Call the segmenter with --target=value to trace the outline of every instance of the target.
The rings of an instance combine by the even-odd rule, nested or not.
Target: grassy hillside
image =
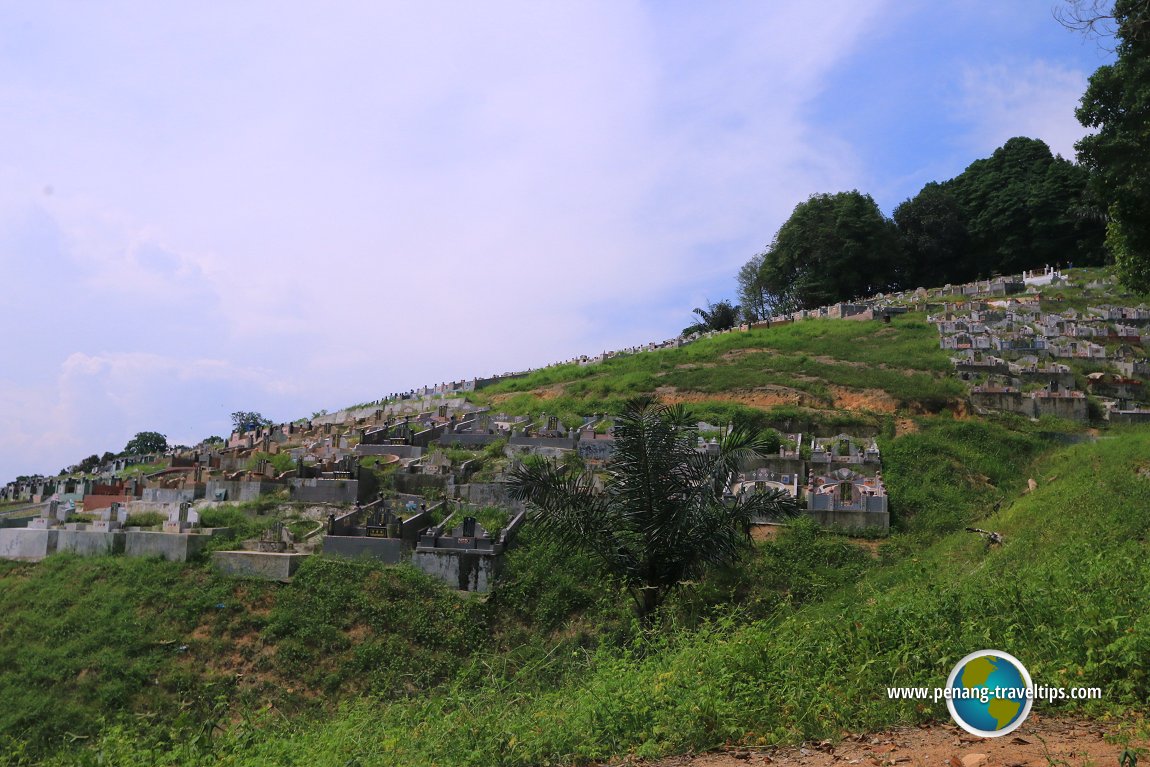
[[[57,556],[37,565],[0,563],[0,755],[13,764],[451,765],[584,763],[632,753],[649,756],[734,743],[765,744],[947,717],[943,705],[888,701],[886,686],[940,685],[953,662],[974,649],[1001,648],[1026,662],[1037,684],[1102,686],[1106,698],[1083,709],[1092,714],[1137,712],[1150,694],[1150,623],[1142,610],[1150,594],[1146,536],[1150,523],[1150,429],[1112,430],[1097,442],[1059,447],[1077,426],[1010,418],[968,418],[933,329],[914,317],[893,323],[814,322],[715,337],[684,348],[544,371],[482,391],[475,396],[504,409],[576,415],[607,411],[633,393],[651,391],[692,404],[702,418],[718,422],[736,412],[788,428],[855,426],[878,433],[896,533],[888,541],[851,541],[802,522],[754,551],[737,566],[680,588],[650,633],[637,627],[620,592],[599,577],[591,560],[523,536],[498,587],[485,600],[459,595],[409,569],[309,560],[290,585],[221,579],[202,562],[184,566],[155,561]],[[1007,535],[995,548],[962,529],[972,523]]]
[[[681,347],[613,358],[595,365],[562,365],[537,371],[523,378],[505,381],[474,394],[474,400],[514,413],[537,413],[541,411],[559,415],[568,425],[580,424],[582,414],[616,412],[626,399],[640,393],[658,393],[664,400],[690,403],[699,418],[719,423],[737,412],[785,429],[806,429],[821,423],[829,426],[878,425],[880,415],[898,412],[933,413],[956,405],[965,390],[952,376],[950,360],[938,346],[938,332],[920,316],[912,315],[886,326],[870,322],[812,320],[772,328],[724,334]]]
[[[1004,545],[989,548],[978,536],[956,531],[917,551],[899,553],[906,540],[894,541],[879,562],[862,570],[859,579],[795,606],[783,598],[768,616],[755,619],[734,608],[699,631],[665,630],[655,637],[582,651],[565,647],[563,657],[545,656],[515,667],[495,655],[481,655],[451,682],[422,696],[388,703],[373,697],[357,699],[315,723],[259,715],[232,726],[210,742],[146,748],[140,734],[109,728],[94,748],[115,764],[198,764],[206,760],[249,765],[530,764],[593,760],[626,753],[652,755],[735,742],[756,743],[837,736],[842,732],[945,717],[942,705],[887,700],[888,685],[939,686],[953,663],[973,649],[1000,648],[1024,660],[1037,684],[1102,686],[1105,700],[1083,707],[1090,714],[1139,710],[1150,693],[1150,619],[1143,608],[1150,597],[1147,539],[1150,521],[1150,430],[1140,429],[1094,443],[1058,449],[1028,468],[1039,483],[1035,493],[1023,495],[1011,484],[1001,511],[980,523],[1007,535]],[[74,752],[54,763],[85,763]],[[1072,706],[1040,703],[1045,714]]]

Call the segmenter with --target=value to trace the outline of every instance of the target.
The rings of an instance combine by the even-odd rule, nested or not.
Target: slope
[[[232,727],[207,748],[174,747],[146,754],[157,764],[229,763],[322,765],[583,763],[628,754],[650,756],[733,743],[760,745],[946,718],[942,704],[889,700],[887,686],[939,686],[955,661],[974,649],[997,648],[1022,658],[1038,685],[1098,685],[1105,692],[1101,702],[1040,704],[1042,713],[1078,710],[1094,715],[1140,711],[1150,693],[1150,619],[1142,608],[1150,596],[1147,538],[1150,520],[1150,428],[1118,432],[1114,437],[1055,450],[1030,466],[1039,488],[1023,495],[1017,481],[1002,489],[1009,502],[979,524],[1006,534],[1005,544],[989,547],[977,536],[955,531],[918,550],[905,537],[888,544],[883,562],[850,585],[800,607],[781,606],[769,617],[751,621],[733,609],[701,631],[669,632],[619,648],[608,646],[580,654],[566,673],[548,673],[566,661],[557,658],[499,674],[497,658],[485,659],[490,673],[464,675],[423,697],[388,703],[370,697],[354,701],[316,724],[263,718]],[[99,748],[116,764],[145,763],[139,737],[114,728],[106,732]]]

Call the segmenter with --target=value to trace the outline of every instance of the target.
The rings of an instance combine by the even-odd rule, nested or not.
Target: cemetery
[[[1093,413],[1116,424],[1141,421],[1148,404],[1145,385],[1150,369],[1146,349],[1150,311],[1145,305],[1125,306],[1091,300],[1104,294],[1110,283],[1075,284],[1069,276],[1048,266],[1044,271],[1024,274],[1022,292],[1012,291],[1011,298],[996,298],[994,292],[961,290],[964,300],[943,302],[927,319],[938,328],[941,348],[953,351],[952,360],[958,378],[970,384],[969,402],[979,411],[1013,412],[1032,418],[1052,417],[1080,422],[1090,421]],[[1081,297],[1071,303],[1065,296]]]
[[[39,559],[57,551],[155,556],[186,562],[228,530],[199,529],[198,510],[222,504],[324,505],[333,508],[330,521],[311,541],[249,540],[235,550],[212,552],[217,566],[234,574],[285,579],[314,551],[333,558],[369,558],[391,564],[408,562],[461,589],[485,591],[499,570],[498,562],[526,518],[524,505],[508,497],[507,470],[523,460],[544,460],[596,469],[613,454],[613,418],[597,414],[561,419],[553,413],[506,413],[468,399],[484,389],[537,372],[533,369],[427,385],[333,413],[231,432],[223,441],[163,455],[120,456],[84,475],[25,479],[0,486],[0,503],[46,504],[37,519],[8,519],[0,533],[0,557]],[[773,317],[754,327],[816,318],[882,322],[909,311],[923,312],[939,332],[939,347],[951,352],[954,375],[968,386],[969,403],[977,410],[1086,421],[1096,412],[1116,423],[1150,421],[1150,406],[1145,393],[1150,367],[1143,341],[1150,336],[1150,309],[1099,300],[1109,284],[1076,285],[1058,269],[1048,268],[1015,276],[855,300]],[[777,490],[796,499],[809,517],[826,527],[852,531],[889,529],[889,512],[877,444],[862,437],[786,434],[779,452],[742,468],[728,495]],[[697,332],[671,339],[558,361],[551,365],[593,366],[618,357],[681,347],[718,334]],[[492,531],[466,509],[502,508],[511,521]],[[129,526],[128,515],[150,512],[168,517],[161,530]],[[700,423],[700,451],[715,450],[720,427]],[[1063,293],[1075,290],[1083,297],[1062,307]],[[744,324],[723,333],[747,332]]]

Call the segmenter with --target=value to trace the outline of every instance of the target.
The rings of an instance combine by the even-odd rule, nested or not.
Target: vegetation
[[[646,621],[680,583],[700,575],[706,568],[733,563],[748,542],[747,532],[754,515],[784,518],[797,512],[792,500],[783,493],[751,494],[728,500],[722,497],[741,462],[767,452],[762,438],[748,427],[736,426],[722,439],[717,455],[697,452],[697,435],[682,407],[665,406],[645,397],[628,402],[615,428],[615,449],[603,472],[601,488],[593,474],[564,472],[548,463],[521,465],[511,472],[511,496],[528,501],[538,512],[531,521],[542,533],[567,546],[585,549],[596,556],[605,572],[619,579],[634,601],[639,618]]]
[[[231,418],[235,431],[242,433],[255,430],[262,427],[274,425],[272,421],[266,418],[259,413],[254,411],[236,411],[231,414]]]
[[[899,282],[900,262],[897,232],[892,222],[885,218],[871,197],[855,190],[833,194],[815,194],[798,206],[776,234],[768,250],[751,260],[758,268],[746,267],[740,274],[740,298],[746,305],[785,312],[800,308],[809,308],[884,291]]]
[[[1107,213],[1106,243],[1114,258],[1120,280],[1127,286],[1140,292],[1150,292],[1150,187],[1150,148],[1146,139],[1150,124],[1145,104],[1150,92],[1150,3],[1145,0],[1116,0],[1109,15],[1117,41],[1117,59],[1114,64],[1101,66],[1091,77],[1076,114],[1082,125],[1093,130],[1076,144],[1079,159],[1091,172],[1091,182]]]
[[[123,455],[140,455],[150,453],[162,453],[168,450],[167,436],[151,431],[137,433],[126,445],[123,451]]]
[[[965,434],[942,418],[925,420],[921,433],[891,440],[890,473],[910,475],[925,452],[948,465],[980,461],[955,481],[992,486],[1004,504],[994,513],[984,497],[951,496],[964,517],[1005,535],[998,547],[962,530],[934,535],[935,523],[881,545],[877,558],[854,544],[801,523],[718,577],[685,586],[664,604],[657,633],[638,632],[602,586],[592,557],[529,537],[509,563],[506,579],[486,603],[459,599],[408,570],[312,560],[290,586],[218,581],[205,570],[136,560],[54,558],[38,566],[0,565],[0,601],[15,617],[3,642],[5,714],[25,724],[9,728],[8,761],[41,759],[29,726],[55,744],[96,732],[46,755],[48,764],[198,765],[208,763],[263,765],[497,764],[588,763],[628,754],[650,757],[736,742],[756,746],[946,718],[942,706],[889,699],[880,692],[890,685],[935,686],[971,647],[1000,647],[1022,658],[1037,684],[1102,686],[1103,701],[1043,703],[1042,713],[1072,712],[1100,716],[1139,710],[1150,691],[1150,624],[1143,607],[1150,594],[1144,551],[1150,530],[1150,480],[1145,478],[1150,429],[1121,430],[1114,439],[1048,450],[1036,432],[1019,423],[958,422]],[[171,672],[184,673],[184,697],[163,716],[101,718],[120,704],[94,695],[135,668],[161,683],[137,686],[152,712],[172,693]],[[216,660],[243,646],[251,647],[250,663],[225,673]],[[318,709],[312,689],[345,695],[342,706]],[[948,515],[941,498],[918,505],[915,516]],[[68,645],[30,640],[58,627]],[[26,714],[29,689],[42,701],[38,718]],[[107,584],[77,596],[75,580]],[[1039,489],[1022,495],[1018,484],[1036,476]],[[195,675],[215,665],[215,686]],[[69,707],[69,697],[110,703]],[[91,623],[49,628],[43,621],[78,621]],[[37,656],[59,650],[60,667]],[[169,587],[185,594],[183,601],[163,598]],[[149,632],[162,643],[130,639]]]
[[[1054,155],[1042,140],[1018,137],[1009,140],[988,158],[976,160],[962,174],[948,181],[927,183],[917,196],[898,205],[890,221],[869,196],[856,191],[815,195],[796,207],[767,250],[751,258],[737,274],[738,296],[749,319],[759,319],[878,293],[942,283],[959,283],[996,274],[1007,274],[1068,261],[1081,265],[1099,265],[1105,262],[1104,231],[1098,197],[1090,192],[1090,170]],[[1124,174],[1124,148],[1114,156]],[[1088,147],[1099,140],[1098,135],[1083,140]]]
[[[708,303],[707,308],[694,308],[693,313],[698,316],[699,321],[683,330],[682,335],[688,335],[697,332],[722,331],[732,328],[738,323],[740,308],[726,300],[722,300],[717,303]]]

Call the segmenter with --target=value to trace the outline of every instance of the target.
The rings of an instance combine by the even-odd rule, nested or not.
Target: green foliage
[[[708,303],[707,308],[695,308],[692,312],[699,317],[699,321],[683,330],[682,335],[689,335],[696,332],[702,333],[710,331],[724,331],[733,327],[739,322],[740,307],[732,304],[727,300],[722,300],[716,303]]]
[[[126,445],[123,451],[124,455],[138,455],[150,453],[167,452],[168,446],[166,436],[154,431],[138,432]]]
[[[246,471],[257,471],[260,461],[265,461],[273,467],[277,473],[281,473],[289,471],[295,468],[295,464],[289,452],[284,451],[275,454],[258,451],[252,454],[245,463],[244,467]]]
[[[236,411],[231,414],[231,418],[235,430],[242,433],[245,432],[255,430],[261,427],[274,425],[272,421],[264,417],[260,413],[253,411]]]
[[[1088,171],[1052,153],[1042,140],[1017,137],[1009,140],[988,158],[975,161],[960,175],[943,186],[962,209],[969,240],[964,257],[953,262],[952,271],[945,272],[948,281],[958,282],[995,273],[1009,274],[1069,260],[1079,265],[1103,263],[1103,225],[1098,211],[1091,211],[1092,201],[1087,195]]]
[[[1150,619],[1144,609],[1150,590],[1144,552],[1150,529],[1150,482],[1135,473],[1150,450],[1150,431],[1134,429],[1117,439],[1063,449],[1033,469],[1044,481],[1037,491],[1009,504],[982,525],[1005,533],[1006,543],[993,548],[966,532],[952,533],[932,545],[870,563],[838,545],[844,542],[799,525],[780,540],[761,566],[780,580],[782,599],[754,607],[772,615],[761,620],[734,615],[717,619],[698,631],[639,638],[622,647],[603,644],[540,656],[535,650],[477,658],[455,682],[409,700],[384,703],[369,697],[340,708],[318,726],[307,721],[258,719],[233,725],[212,743],[211,758],[225,763],[260,764],[305,763],[319,767],[353,764],[523,764],[615,762],[622,755],[649,758],[740,743],[755,745],[839,737],[844,730],[855,732],[947,718],[943,705],[887,699],[886,686],[938,686],[954,663],[974,647],[1000,647],[1022,658],[1038,685],[1101,685],[1103,702],[1043,704],[1044,713],[1074,712],[1098,715],[1140,710],[1150,691]],[[188,754],[181,742],[150,752],[133,734],[111,728],[95,746],[122,763],[199,764],[204,754]],[[801,569],[795,585],[815,588],[804,595],[787,587],[788,566]],[[533,595],[520,591],[514,603],[529,604]],[[564,625],[559,614],[549,624]]]
[[[1145,0],[1116,0],[1112,12],[1117,40],[1117,57],[1114,63],[1100,67],[1091,77],[1076,113],[1079,121],[1091,131],[1076,144],[1079,160],[1090,171],[1093,188],[1108,211],[1107,244],[1115,258],[1120,280],[1128,287],[1142,293],[1150,292],[1150,172],[1150,146],[1146,140],[1150,127],[1146,104],[1150,89],[1150,36],[1146,33],[1150,4]]]
[[[892,440],[882,439],[883,477],[891,502],[892,526],[898,529],[935,535],[960,529],[987,515],[992,507],[1025,484],[1025,468],[1028,461],[1047,445],[1037,434],[1018,431],[989,421],[972,420],[956,421],[940,417],[920,421],[921,431]],[[1018,426],[1020,422],[1007,419],[1008,423]]]
[[[106,719],[119,714],[161,718],[186,724],[210,714],[215,682],[208,674],[199,684],[187,685],[187,658],[181,648],[205,611],[227,597],[228,584],[205,573],[176,563],[118,557],[79,558],[57,554],[36,565],[0,562],[0,610],[5,616],[0,631],[0,733],[23,742],[35,753],[62,744],[68,732],[83,735],[97,730]]]
[[[561,366],[538,371],[521,379],[504,382],[483,391],[482,397],[510,394],[497,405],[510,413],[620,413],[628,398],[667,386],[716,396],[715,402],[691,402],[690,411],[701,420],[724,424],[736,412],[762,426],[791,422],[795,429],[811,423],[846,426],[872,423],[872,419],[860,413],[779,406],[766,410],[732,402],[727,398],[735,390],[754,390],[770,384],[810,395],[813,407],[832,405],[832,385],[849,390],[876,389],[889,393],[901,406],[938,411],[966,392],[952,374],[953,365],[939,347],[937,331],[915,314],[889,325],[831,320],[810,320],[702,339],[684,347],[613,358],[593,366]],[[562,385],[564,394],[543,399],[532,390]]]
[[[137,512],[129,515],[127,523],[128,526],[136,526],[146,528],[162,525],[167,519],[166,515],[159,512]]]
[[[903,288],[926,287],[963,281],[969,272],[959,267],[965,259],[969,241],[966,217],[958,202],[945,186],[936,182],[930,182],[915,197],[905,201],[895,208],[893,215],[906,251],[906,267],[903,278]]]
[[[396,696],[412,685],[422,690],[448,677],[456,660],[486,646],[484,609],[480,603],[463,599],[442,584],[409,567],[384,568],[381,564],[312,558],[304,561],[293,580],[293,588],[283,593],[271,611],[264,636],[278,645],[277,660],[284,665],[283,670],[315,689],[331,692],[356,690]],[[364,638],[353,642],[352,635],[357,631],[365,632]]]
[[[798,205],[777,233],[769,249],[751,261],[761,261],[756,282],[750,282],[750,273],[740,273],[740,293],[760,305],[776,305],[784,311],[794,308],[809,308],[881,292],[898,283],[902,267],[901,247],[894,224],[884,216],[870,196],[854,191],[832,194],[816,194]]]
[[[757,514],[782,517],[795,513],[793,500],[773,493],[745,495],[731,501],[722,497],[739,465],[746,459],[763,454],[766,446],[758,434],[741,424],[732,428],[720,443],[717,456],[697,452],[697,433],[682,407],[667,407],[645,397],[630,401],[616,424],[614,452],[604,468],[601,485],[591,473],[565,473],[548,464],[519,466],[512,471],[509,491],[513,497],[529,502],[536,511],[531,523],[552,540],[593,553],[605,571],[620,580],[633,598],[639,618],[646,620],[682,581],[701,576],[708,567],[729,565],[741,554],[750,519]]]

